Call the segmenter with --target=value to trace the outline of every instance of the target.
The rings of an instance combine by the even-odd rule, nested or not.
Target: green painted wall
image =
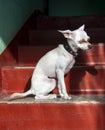
[[[100,14],[105,14],[105,1],[103,0],[49,0],[49,15],[52,16],[76,16],[85,15]]]
[[[43,9],[42,0],[0,0],[0,54],[1,54],[13,38],[19,30],[30,15],[34,10],[34,9],[38,9],[42,10]]]

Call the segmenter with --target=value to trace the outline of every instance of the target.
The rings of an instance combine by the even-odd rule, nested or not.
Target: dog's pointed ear
[[[83,24],[80,28],[79,26],[79,30],[83,31],[85,29],[85,25]]]
[[[72,33],[72,31],[68,30],[63,30],[65,31],[59,30],[57,31],[63,34],[65,38],[70,38],[70,37]]]

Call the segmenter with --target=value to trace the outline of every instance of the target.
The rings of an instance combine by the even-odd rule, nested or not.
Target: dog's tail
[[[29,95],[33,94],[31,90],[32,89],[28,90],[27,92],[21,93],[14,93],[10,96],[9,100],[12,100],[25,97]]]

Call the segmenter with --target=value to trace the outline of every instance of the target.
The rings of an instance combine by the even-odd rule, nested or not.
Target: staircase
[[[29,19],[20,31],[16,36],[0,58],[1,63],[0,66],[1,70],[0,79],[1,83],[0,106],[0,129],[3,130],[65,130],[104,130],[105,128],[104,121],[105,123],[105,90],[104,86],[105,82],[104,80],[105,72],[105,46],[103,42],[105,41],[104,37],[105,31],[105,25],[100,24],[100,20],[104,23],[105,20],[104,16],[94,16],[72,17],[50,17],[41,15],[34,13]],[[69,28],[74,29],[82,25],[85,22],[87,29],[88,27],[87,31],[91,37],[91,42],[94,43],[92,49],[88,51],[80,51],[76,59],[76,63],[75,65],[65,78],[68,93],[72,95],[72,99],[69,101],[64,100],[59,98],[55,100],[37,100],[35,101],[33,96],[27,97],[23,99],[19,99],[12,101],[8,101],[10,93],[27,91],[30,87],[30,82],[33,71],[37,62],[45,53],[54,48],[59,44],[66,42],[62,35],[58,32],[56,30]],[[58,89],[54,89],[53,93],[58,93]],[[100,18],[99,22],[96,20]]]

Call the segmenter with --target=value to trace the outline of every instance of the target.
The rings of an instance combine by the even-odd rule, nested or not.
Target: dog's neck
[[[63,45],[66,51],[67,51],[75,57],[78,55],[77,50],[78,52],[78,48],[75,46],[74,41],[70,40],[65,43]]]

